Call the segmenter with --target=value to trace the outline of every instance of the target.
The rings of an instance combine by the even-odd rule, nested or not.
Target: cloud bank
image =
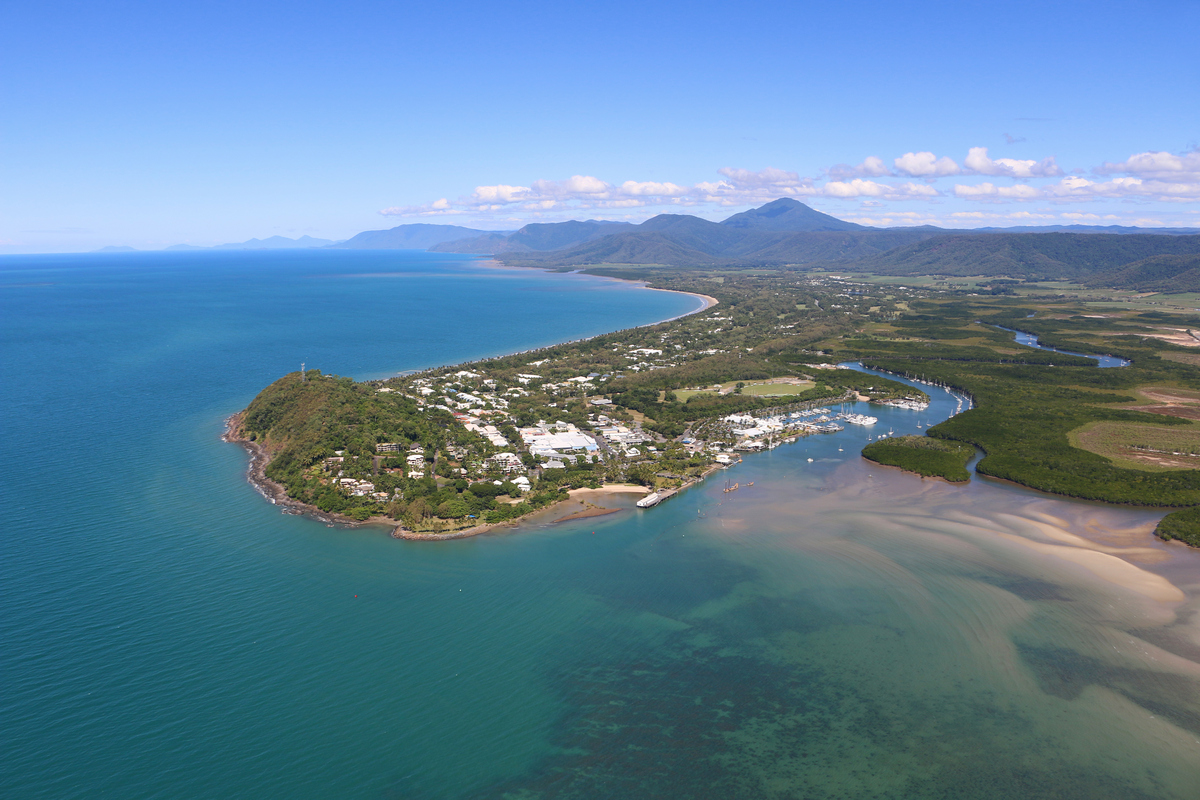
[[[873,154],[855,165],[836,164],[813,178],[773,166],[758,170],[734,167],[718,168],[716,179],[688,185],[674,182],[627,180],[615,184],[584,173],[559,180],[538,179],[526,185],[508,184],[479,185],[468,195],[452,200],[445,197],[422,205],[385,207],[379,213],[392,217],[501,216],[511,220],[523,218],[552,218],[580,211],[602,212],[609,216],[646,209],[718,208],[756,205],[783,197],[805,200],[858,201],[864,210],[877,209],[889,203],[958,201],[997,204],[1044,202],[1056,204],[1115,200],[1180,203],[1200,201],[1200,150],[1194,149],[1178,154],[1159,151],[1138,152],[1121,161],[1105,162],[1089,170],[1067,175],[1053,155],[1038,159],[991,158],[987,147],[970,147],[962,161],[930,151],[911,151],[887,161]],[[936,216],[929,212],[889,212],[878,218],[927,222]],[[939,181],[954,178],[953,185],[939,188]],[[955,219],[954,214],[942,214],[941,219]]]

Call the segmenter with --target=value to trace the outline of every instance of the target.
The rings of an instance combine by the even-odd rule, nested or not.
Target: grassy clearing
[[[718,394],[716,389],[701,389],[699,390],[676,390],[674,393],[680,402],[685,402],[690,398],[697,395],[703,395],[707,394],[712,395]]]
[[[1186,364],[1192,366],[1200,367],[1200,353],[1163,352],[1159,354],[1161,358],[1179,363]]]
[[[797,380],[793,382],[746,382],[742,389],[742,394],[763,397],[783,397],[801,394],[815,387],[815,382],[806,380]],[[691,397],[703,394],[727,394],[734,391],[737,386],[737,382],[729,382],[721,385],[719,390],[714,387],[698,389],[675,390],[674,393],[678,401],[685,402]]]
[[[800,394],[813,388],[816,384],[811,381],[802,381],[795,383],[749,383],[742,389],[742,393],[757,396],[787,396]],[[736,383],[726,387],[736,387]]]
[[[1175,387],[1147,386],[1138,388],[1136,392],[1139,396],[1151,402],[1185,403],[1194,404],[1200,404],[1200,391]],[[1190,358],[1198,358],[1200,354],[1172,354],[1163,355],[1180,355]],[[1185,361],[1181,363],[1193,363]]]
[[[1200,468],[1200,424],[1167,428],[1141,423],[1110,421],[1100,421],[1088,424],[1067,434],[1072,446],[1110,459],[1116,466],[1150,472]]]

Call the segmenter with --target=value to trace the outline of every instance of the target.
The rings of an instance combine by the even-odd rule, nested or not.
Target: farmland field
[[[1141,423],[1102,421],[1090,423],[1069,433],[1072,446],[1109,458],[1119,467],[1148,471],[1161,471],[1200,468],[1200,424],[1167,428]]]
[[[813,381],[803,380],[790,380],[786,382],[778,381],[746,382],[741,392],[747,395],[768,397],[775,396],[787,396],[800,394],[811,389],[816,385]],[[703,389],[682,389],[673,391],[676,397],[680,402],[686,402],[690,397],[701,394],[727,394],[735,390],[738,382],[730,382],[721,385],[719,391],[715,386]]]

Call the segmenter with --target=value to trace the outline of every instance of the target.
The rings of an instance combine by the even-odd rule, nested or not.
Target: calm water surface
[[[218,440],[223,418],[298,363],[360,378],[548,344],[686,313],[696,301],[601,279],[492,268],[470,259],[419,253],[334,253],[11,257],[0,260],[3,360],[2,713],[0,792],[4,797],[365,797],[1194,798],[1200,781],[1200,643],[1195,621],[1200,558],[1148,536],[1159,514],[1056,500],[984,479],[959,488],[867,464],[857,455],[868,434],[913,432],[953,411],[954,398],[939,393],[928,412],[877,409],[878,426],[808,439],[752,458],[660,508],[435,545],[394,541],[378,530],[344,530],[281,514],[244,483],[245,453]],[[724,494],[725,478],[755,485]]]

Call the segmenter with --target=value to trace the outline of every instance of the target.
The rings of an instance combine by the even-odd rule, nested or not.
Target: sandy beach
[[[599,488],[586,488],[572,489],[568,491],[568,495],[573,498],[584,497],[608,494],[629,493],[648,494],[651,490],[647,487],[635,484],[607,484]]]

